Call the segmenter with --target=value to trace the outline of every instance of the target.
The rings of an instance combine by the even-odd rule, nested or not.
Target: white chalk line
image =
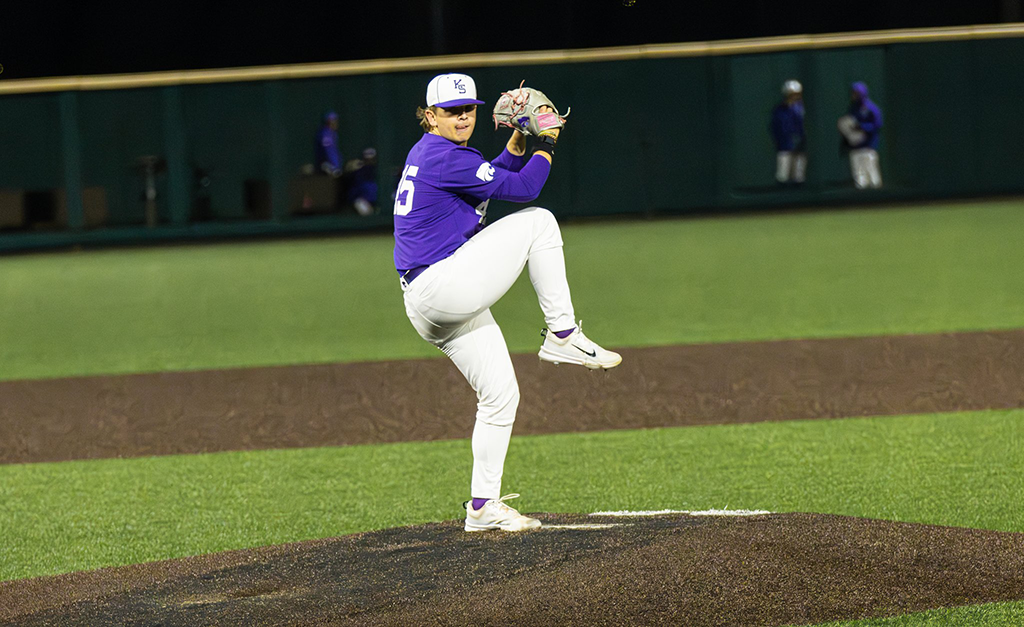
[[[654,516],[673,514],[682,514],[692,516],[734,516],[734,517],[763,515],[773,513],[766,510],[745,510],[713,509],[697,511],[687,510],[676,510],[667,509],[663,510],[654,510],[632,511],[625,510],[619,511],[604,511],[591,513],[590,516],[608,516],[631,517]]]
[[[598,524],[546,524],[542,525],[541,529],[566,530],[599,530],[616,527],[629,526],[629,525],[621,523]]]

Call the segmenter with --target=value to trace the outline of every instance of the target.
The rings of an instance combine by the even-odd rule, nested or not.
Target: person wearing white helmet
[[[770,128],[776,149],[776,179],[779,183],[799,185],[805,181],[807,161],[804,125],[804,107],[802,99],[802,85],[796,80],[786,80],[782,87],[783,101],[773,109]]]

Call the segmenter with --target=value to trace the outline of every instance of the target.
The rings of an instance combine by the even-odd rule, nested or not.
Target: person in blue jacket
[[[846,115],[840,118],[838,126],[848,150],[852,176],[857,189],[880,188],[882,184],[879,159],[877,151],[883,122],[882,113],[879,108],[868,96],[868,86],[863,82],[858,81],[851,85],[850,99],[851,103]]]
[[[366,216],[377,213],[378,192],[377,175],[377,152],[375,148],[369,147],[362,151],[361,159],[351,161],[346,164],[347,192],[347,198],[360,216]]]
[[[770,129],[776,148],[776,180],[782,184],[802,184],[805,179],[807,161],[806,148],[806,139],[804,129],[804,107],[802,99],[802,86],[797,80],[787,80],[782,87],[783,101],[773,108]]]
[[[342,157],[338,147],[338,114],[332,111],[325,114],[322,125],[317,134],[316,153],[316,159],[317,169],[326,174],[336,177],[342,176]]]

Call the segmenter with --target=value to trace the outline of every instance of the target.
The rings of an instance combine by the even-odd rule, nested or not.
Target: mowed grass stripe
[[[1024,436],[1024,410],[607,432],[514,438],[506,468],[505,492],[522,492],[524,511],[574,512],[721,508],[816,512],[1009,531],[1024,531]],[[309,539],[459,517],[460,504],[468,495],[469,441],[456,441],[73,462],[0,467],[0,525],[5,543],[0,556],[0,579],[12,579]]]
[[[1024,624],[1024,601],[1019,602],[981,604],[952,608],[944,608],[893,617],[823,623],[815,627],[910,627],[944,625],[969,625],[973,627],[1003,627]]]
[[[1024,249],[1014,235],[1024,231],[1024,206],[1018,202],[991,203],[704,219],[570,224],[562,230],[577,316],[585,321],[588,333],[608,347],[1011,328],[1024,327]],[[36,255],[0,259],[0,380],[82,375],[430,357],[441,355],[418,337],[406,319],[393,265],[391,235],[328,239]],[[522,278],[494,309],[512,352],[536,351],[543,319],[528,280]]]

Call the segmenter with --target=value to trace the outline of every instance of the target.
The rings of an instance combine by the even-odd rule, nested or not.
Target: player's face
[[[478,106],[471,104],[462,106],[449,108],[438,108],[434,116],[435,122],[435,131],[444,138],[461,145],[466,145],[474,130]]]

